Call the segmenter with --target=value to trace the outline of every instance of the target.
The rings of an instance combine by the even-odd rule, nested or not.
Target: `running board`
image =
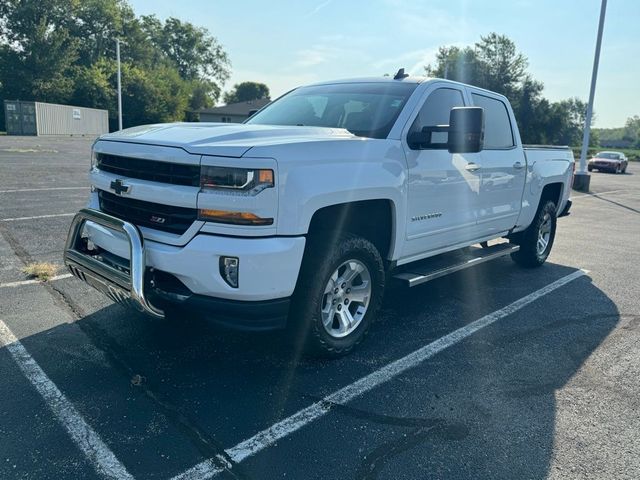
[[[479,264],[517,252],[521,248],[517,245],[509,243],[502,243],[485,248],[475,247],[445,253],[400,267],[401,271],[393,275],[394,278],[403,282],[407,286],[412,287]]]

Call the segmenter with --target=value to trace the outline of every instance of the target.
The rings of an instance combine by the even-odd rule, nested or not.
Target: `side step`
[[[474,247],[467,249],[453,251],[442,254],[423,260],[412,263],[405,266],[399,267],[400,271],[392,277],[403,282],[408,286],[412,287],[441,277],[497,258],[505,256],[518,251],[520,247],[517,245],[509,243],[501,243],[486,248]]]

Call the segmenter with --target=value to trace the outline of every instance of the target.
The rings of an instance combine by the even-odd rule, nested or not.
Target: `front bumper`
[[[614,172],[618,169],[619,165],[615,163],[603,163],[599,164],[595,163],[591,163],[589,164],[588,165],[588,169],[589,168],[601,171],[605,171]]]
[[[119,302],[133,303],[138,309],[159,317],[163,308],[170,304],[181,308],[199,310],[219,323],[239,328],[260,330],[284,326],[288,309],[288,298],[293,294],[304,251],[305,237],[236,238],[204,234],[197,235],[185,246],[174,246],[144,239],[139,229],[133,225],[95,210],[85,208],[74,218],[65,250],[65,262],[75,275]],[[224,281],[219,270],[220,256],[234,256],[239,258],[239,288],[233,288]],[[95,245],[107,260],[106,265],[89,252],[83,250],[88,240]],[[169,283],[155,282],[156,278],[172,278]],[[175,284],[180,288],[164,288]]]

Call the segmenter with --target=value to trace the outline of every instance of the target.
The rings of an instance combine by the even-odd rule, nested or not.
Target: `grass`
[[[622,148],[597,148],[589,147],[587,155],[587,159],[593,157],[597,152],[604,151],[612,151],[621,152],[625,154],[630,161],[640,161],[640,149]],[[576,160],[579,160],[581,152],[581,147],[572,147],[573,152]]]
[[[31,278],[35,278],[41,281],[46,281],[50,279],[56,275],[57,271],[57,266],[51,263],[43,262],[29,264],[23,268],[23,272]]]

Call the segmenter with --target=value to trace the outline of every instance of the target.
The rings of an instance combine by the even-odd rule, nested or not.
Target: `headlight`
[[[91,150],[90,171],[92,171],[97,168],[97,154],[93,149]]]
[[[225,192],[230,194],[247,195],[254,196],[267,188],[274,187],[274,174],[273,170],[267,169],[247,169],[226,167],[210,166],[201,167],[200,184],[202,191],[212,191]]]

